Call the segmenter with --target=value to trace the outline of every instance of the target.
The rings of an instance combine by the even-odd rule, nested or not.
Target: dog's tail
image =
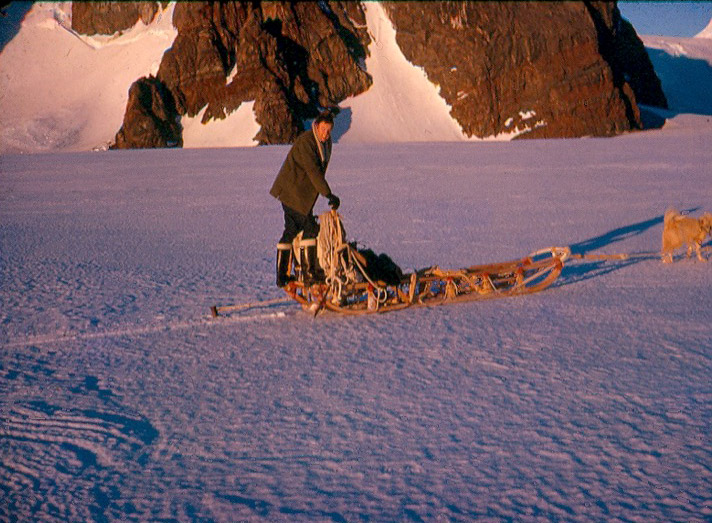
[[[680,216],[680,214],[676,209],[672,208],[668,208],[665,213],[664,218],[664,224],[667,225],[674,219],[679,216]]]

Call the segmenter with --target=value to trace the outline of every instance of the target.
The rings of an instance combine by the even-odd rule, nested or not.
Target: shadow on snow
[[[630,258],[621,260],[610,259],[600,260],[584,260],[573,263],[565,264],[559,279],[553,286],[557,287],[571,284],[595,278],[645,261],[660,260],[660,254],[657,250],[652,252],[629,253]],[[644,233],[652,228],[664,223],[664,214],[634,224],[614,229],[601,235],[570,245],[572,254],[584,255],[597,253],[592,252],[626,240]],[[699,207],[683,210],[684,214],[697,211]]]
[[[9,42],[18,34],[23,20],[32,7],[32,2],[14,2],[10,5],[6,5],[5,1],[0,9],[0,53],[4,49]]]

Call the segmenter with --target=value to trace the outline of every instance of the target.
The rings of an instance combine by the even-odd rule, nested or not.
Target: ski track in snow
[[[708,521],[712,516],[712,392],[711,265],[680,258],[664,266],[654,254],[618,261],[583,260],[569,263],[553,288],[535,295],[363,317],[309,316],[291,305],[251,310],[215,321],[207,319],[210,305],[274,299],[274,245],[281,231],[281,210],[266,192],[288,147],[250,149],[141,151],[0,157],[0,351],[0,519],[27,521],[356,521],[545,521]],[[499,144],[336,145],[328,179],[340,198],[348,236],[389,255],[407,270],[437,263],[446,268],[511,259],[550,245],[570,245],[576,253],[653,253],[659,248],[663,212],[671,205],[700,214],[712,201],[709,171],[712,130],[704,120],[678,116],[676,128],[603,140],[534,141]]]

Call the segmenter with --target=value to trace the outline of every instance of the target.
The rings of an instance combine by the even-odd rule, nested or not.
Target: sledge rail
[[[534,271],[531,275],[522,277],[516,282],[516,264],[522,261],[476,266],[456,271],[444,271],[436,267],[406,275],[402,283],[405,288],[395,290],[390,296],[398,296],[397,303],[385,306],[386,299],[379,294],[385,294],[386,289],[377,282],[369,281],[344,286],[343,291],[361,293],[366,303],[370,292],[373,308],[369,309],[365,303],[363,309],[350,310],[337,306],[326,299],[330,292],[325,285],[313,290],[315,294],[311,296],[311,290],[296,282],[290,284],[285,290],[289,294],[285,297],[224,306],[211,306],[211,314],[214,319],[224,314],[275,305],[297,302],[305,309],[317,314],[324,309],[343,314],[361,314],[373,312],[385,312],[426,305],[435,305],[473,300],[473,299],[532,293],[542,290],[550,285],[558,276],[566,260],[597,260],[604,261],[627,260],[632,258],[660,256],[660,252],[617,253],[613,254],[587,254],[571,253],[570,247],[551,247],[533,252],[522,260],[528,260],[532,267],[542,267],[541,271]],[[453,284],[456,279],[462,283],[467,281],[468,270],[471,280],[473,271],[482,278],[479,298],[475,293],[461,294]],[[439,281],[443,286],[450,284],[451,293],[437,291],[435,295],[416,292],[420,285],[434,284]],[[504,272],[508,271],[514,275],[493,281],[490,273]],[[542,280],[529,287],[529,284],[538,279]],[[707,246],[702,249],[712,250],[712,246]]]
[[[354,245],[347,242],[340,215],[333,210],[320,216],[320,231],[318,239],[319,261],[326,275],[324,282],[309,284],[304,283],[296,267],[294,269],[294,280],[285,286],[286,297],[234,305],[211,307],[212,317],[218,317],[222,314],[295,301],[315,315],[326,309],[341,314],[361,314],[380,313],[414,307],[430,306],[491,298],[522,295],[541,291],[550,286],[561,274],[565,262],[569,260],[627,260],[631,258],[659,256],[659,252],[603,254],[571,253],[571,247],[551,247],[538,250],[521,259],[491,264],[473,266],[457,270],[442,270],[436,265],[401,276],[401,281],[387,283],[369,273],[365,259]]]
[[[211,306],[211,314],[213,318],[220,317],[221,313],[232,312],[254,308],[267,307],[273,305],[292,302],[293,301],[291,297],[286,297],[282,298],[279,298],[262,301],[251,302],[233,305],[221,306]]]

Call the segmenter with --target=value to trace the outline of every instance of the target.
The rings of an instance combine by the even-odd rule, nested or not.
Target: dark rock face
[[[355,24],[366,25],[360,4],[347,2],[293,3],[288,2],[242,3],[187,3],[176,4],[173,22],[179,33],[173,46],[164,56],[158,75],[174,94],[179,113],[194,116],[207,105],[203,120],[223,117],[245,101],[255,100],[256,120],[263,127],[256,138],[262,144],[290,142],[302,131],[305,119],[316,117],[321,107],[336,105],[345,98],[364,92],[371,84],[371,78],[359,64],[363,61],[369,41],[365,28],[357,28]]]
[[[139,79],[133,84],[129,92],[129,97],[123,125],[116,136],[115,143],[111,148],[115,149],[134,148],[151,148],[182,147],[182,131],[172,94],[161,81],[153,77]]]
[[[103,34],[109,35],[133,27],[139,19],[147,24],[151,22],[160,8],[159,2],[72,2],[72,28],[79,33],[88,35]]]
[[[452,108],[451,113],[467,135],[481,137],[525,130],[524,137],[548,137],[607,136],[642,127],[638,103],[666,107],[665,96],[643,45],[630,24],[622,19],[615,3],[603,1],[535,2],[397,2],[384,3],[386,11],[397,30],[397,41],[407,60],[424,68],[430,80],[440,86],[441,95]],[[174,114],[195,116],[204,109],[203,122],[224,117],[245,102],[255,100],[254,111],[261,128],[256,138],[260,144],[289,143],[320,110],[368,90],[373,81],[365,70],[365,59],[370,42],[363,7],[357,2],[244,2],[177,2],[172,21],[178,32],[172,47],[165,53],[156,79],[144,79],[129,105],[116,147],[143,147],[145,143],[174,143]],[[113,32],[140,17],[155,17],[156,2],[75,3],[73,9],[75,27],[85,27],[84,32]],[[165,101],[153,124],[148,126],[149,106],[137,100],[151,85],[150,99]],[[144,139],[133,124],[159,133]]]
[[[452,108],[451,113],[469,136],[485,137],[529,127],[526,137],[571,137],[589,135],[606,136],[642,127],[636,100],[637,92],[659,105],[665,102],[660,85],[649,85],[655,74],[640,40],[623,24],[615,2],[388,2],[386,9],[397,30],[397,41],[404,54],[412,63],[424,67],[429,79],[441,87],[441,95]],[[636,82],[627,82],[630,73],[637,78]]]
[[[625,80],[629,83],[635,94],[638,103],[662,108],[668,108],[668,103],[663,91],[660,79],[656,74],[651,60],[642,42],[636,33],[632,25],[621,17],[616,25],[614,53],[612,58],[623,75]]]

